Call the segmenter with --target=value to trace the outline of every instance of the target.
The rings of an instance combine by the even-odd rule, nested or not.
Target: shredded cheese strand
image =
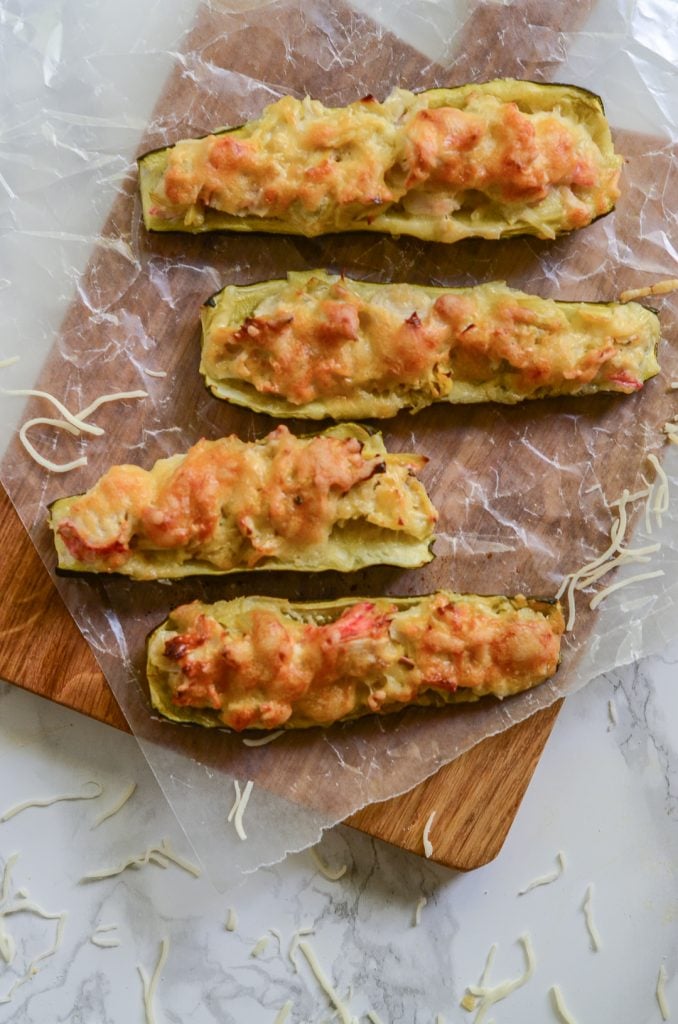
[[[94,780],[91,780],[84,785],[93,785],[98,788],[98,792],[91,794],[78,794],[68,793],[59,795],[49,798],[36,798],[27,800],[8,809],[0,818],[0,822],[4,822],[30,808],[35,807],[43,808],[59,802],[83,800],[95,799],[101,796],[104,790],[102,785]]]
[[[433,810],[429,816],[425,824],[422,837],[425,856],[428,860],[433,855],[433,847],[429,837],[430,830],[437,810]]]
[[[669,504],[669,480],[656,455],[652,453],[648,456],[648,460],[655,470],[656,476],[657,493],[654,501],[652,505],[652,511],[655,515],[656,522],[660,528],[662,524],[662,515],[668,510]]]
[[[161,942],[159,957],[149,983],[147,975],[144,969],[141,965],[136,965],[142,982],[144,1007],[145,1011],[146,1024],[156,1024],[154,1005],[155,994],[160,976],[168,956],[169,948],[169,940],[166,936]]]
[[[618,723],[618,716],[616,706],[613,700],[609,698],[608,703],[608,713],[611,724],[615,727]]]
[[[90,831],[98,828],[102,823],[118,813],[132,796],[137,788],[136,782],[131,782],[127,788],[122,793],[117,801],[106,811],[101,814],[90,827]]]
[[[121,945],[120,939],[116,938],[102,938],[95,932],[90,938],[90,942],[100,948],[115,948]]]
[[[0,360],[0,368],[5,368],[15,364],[20,361],[20,357],[17,355]]]
[[[656,988],[656,996],[663,1022],[669,1020],[670,1012],[665,993],[665,984],[667,977],[667,973],[664,964],[660,964]]]
[[[294,933],[291,940],[288,952],[288,957],[294,969],[294,973],[298,973],[298,964],[296,960],[295,955],[301,936],[313,934],[314,930],[313,926],[303,926]]]
[[[79,882],[100,880],[118,875],[130,867],[140,867],[152,861],[162,867],[168,867],[161,858],[165,858],[197,878],[202,874],[201,869],[174,852],[167,838],[163,838],[160,843],[151,846],[142,854],[132,857],[116,866],[111,868],[107,868],[92,872],[82,877]]]
[[[279,1010],[274,1020],[273,1024],[285,1024],[291,1011],[293,1004],[291,1000],[288,1000]]]
[[[152,370],[144,367],[143,371],[147,376],[155,378],[164,378],[168,375],[166,371],[156,370]]]
[[[622,291],[619,297],[620,303],[625,303],[640,298],[663,295],[678,289],[678,279],[668,279],[649,286]]]
[[[257,958],[265,951],[270,941],[269,935],[264,935],[255,944],[250,953],[250,957]]]
[[[383,1024],[383,1022],[379,1015],[375,1012],[377,1011],[369,1010],[366,1015],[369,1020],[372,1024]]]
[[[518,989],[524,986],[533,976],[536,964],[534,952],[529,935],[525,934],[518,939],[522,943],[526,962],[525,970],[522,975],[515,979],[505,981],[490,989],[484,985],[468,986],[468,991],[472,995],[480,998],[480,1003],[474,1024],[482,1024],[490,1007],[496,1003],[504,999]]]
[[[56,920],[57,924],[54,943],[46,950],[39,954],[30,961],[24,974],[15,981],[5,996],[0,999],[0,1004],[5,1004],[11,1001],[16,990],[35,976],[39,971],[38,964],[54,955],[62,944],[65,921],[67,916],[66,912],[51,913],[47,911],[34,901],[24,900],[19,904],[12,906],[3,911],[4,915],[26,912],[34,914],[46,920]]]
[[[664,570],[657,570],[652,572],[639,574],[617,582],[605,588],[601,591],[597,593],[588,606],[593,610],[608,596],[618,590],[629,585],[664,576],[665,574]]]
[[[543,875],[536,878],[532,881],[523,889],[518,892],[518,896],[524,895],[535,888],[553,883],[562,876],[565,869],[565,859],[563,851],[559,851],[557,854],[558,867],[552,872]]]
[[[417,901],[414,913],[413,920],[413,926],[415,927],[419,926],[421,919],[421,913],[423,909],[427,904],[428,900],[425,896],[421,896]]]
[[[553,1000],[554,1006],[563,1024],[577,1024],[576,1020],[571,1014],[565,1005],[563,996],[559,986],[554,984],[550,990]]]
[[[115,393],[111,393],[100,396],[84,409],[80,410],[77,415],[80,420],[85,420],[104,404],[108,404],[112,402],[139,398],[139,399],[148,397],[148,392],[141,390],[134,390]],[[99,432],[104,433],[101,428],[96,428]]]
[[[230,932],[234,932],[237,927],[238,921],[236,912],[234,908],[229,908],[229,909],[225,925],[226,930]]]
[[[323,860],[318,853],[316,849],[312,847],[308,851],[311,857],[318,869],[324,877],[331,881],[337,881],[345,875],[349,866],[345,864],[336,869],[330,868]]]
[[[279,730],[261,738],[255,739],[243,738],[242,742],[245,746],[252,747],[260,747],[272,742],[284,734],[285,730]]]
[[[42,467],[56,473],[64,473],[88,464],[85,456],[81,456],[66,463],[57,463],[52,460],[48,459],[39,452],[28,439],[27,432],[32,426],[45,424],[68,429],[72,434],[77,432],[65,422],[40,417],[26,421],[19,430],[19,439],[28,454]]]
[[[594,951],[600,951],[601,945],[601,939],[597,928],[593,920],[592,909],[593,883],[587,887],[585,898],[582,907],[584,913],[586,925],[591,941],[591,946]]]
[[[238,780],[234,779],[235,799],[227,818],[227,823],[231,822],[238,808],[242,796]]]
[[[247,836],[243,824],[243,815],[248,803],[251,793],[254,784],[252,780],[248,780],[246,784],[240,800],[235,811],[234,822],[235,831],[241,840],[246,840]]]
[[[341,1024],[352,1024],[352,1021],[350,1012],[339,996],[324,972],[308,942],[302,940],[297,944],[306,959],[319,984],[338,1013]]]

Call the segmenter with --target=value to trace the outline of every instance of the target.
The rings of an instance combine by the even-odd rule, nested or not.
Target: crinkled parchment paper
[[[325,3],[270,3],[241,14],[202,6],[181,38],[166,3],[127,12],[137,19],[134,43],[113,33],[93,44],[70,6],[15,1],[0,16],[4,81],[12,81],[2,140],[4,333],[2,356],[21,355],[21,362],[2,371],[2,385],[47,387],[76,411],[104,392],[143,387],[148,399],[104,407],[94,417],[106,436],[79,441],[49,430],[31,435],[44,453],[63,462],[84,451],[89,465],[60,477],[35,466],[16,442],[15,425],[29,415],[51,415],[44,402],[2,397],[0,415],[8,445],[1,477],[50,570],[55,564],[45,520],[47,502],[84,489],[114,462],[150,463],[207,435],[262,436],[275,423],[218,402],[205,391],[198,375],[198,306],[226,280],[243,283],[302,268],[327,267],[366,278],[456,285],[497,278],[546,296],[610,300],[625,288],[678,274],[674,239],[678,193],[676,104],[678,43],[668,5],[608,0],[594,5],[523,2],[460,6],[461,18],[439,18],[449,32],[438,48],[445,58],[436,65],[354,11]],[[431,457],[423,477],[441,513],[436,561],[419,571],[369,570],[350,577],[259,573],[220,580],[135,585],[118,579],[58,580],[59,590],[95,652],[165,793],[217,885],[315,841],[320,831],[366,803],[402,793],[482,738],[508,727],[609,669],[658,649],[673,632],[678,594],[678,503],[674,499],[659,531],[663,551],[643,570],[665,569],[664,577],[614,594],[594,616],[581,595],[575,631],[565,640],[562,668],[552,682],[510,700],[444,710],[421,710],[283,737],[268,746],[248,750],[237,736],[157,722],[149,712],[142,672],[145,634],[177,603],[257,592],[306,598],[377,593],[412,594],[443,586],[472,592],[553,595],[562,577],[606,548],[612,515],[605,502],[639,485],[651,451],[676,470],[660,427],[678,408],[669,380],[678,376],[675,297],[662,299],[662,374],[635,396],[531,403],[517,408],[439,406],[381,424],[392,449],[416,448]],[[133,162],[137,152],[257,115],[263,105],[290,90],[335,104],[400,85],[417,89],[507,74],[579,83],[603,94],[624,156],[623,197],[615,214],[569,237],[550,243],[527,239],[442,246],[363,235],[306,240],[260,236],[147,236],[140,224]],[[226,823],[234,778],[255,780],[243,844]],[[403,6],[401,25],[438,17],[441,9],[417,3]],[[148,377],[144,369],[167,371],[166,378]]]

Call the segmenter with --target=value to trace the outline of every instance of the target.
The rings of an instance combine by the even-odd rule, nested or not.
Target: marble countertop
[[[492,864],[466,875],[453,873],[341,826],[326,835],[319,849],[326,865],[348,869],[338,882],[324,878],[308,853],[294,855],[275,867],[262,869],[225,895],[178,867],[148,864],[100,881],[81,882],[83,875],[115,866],[167,838],[180,856],[193,855],[133,739],[10,686],[0,688],[0,813],[27,798],[92,791],[82,785],[94,779],[105,787],[101,797],[27,809],[0,824],[0,858],[5,862],[16,853],[7,906],[22,888],[49,913],[66,913],[61,947],[0,1008],[0,1020],[28,1024],[143,1024],[145,1019],[139,964],[150,974],[166,937],[169,948],[153,1002],[159,1022],[270,1024],[289,1000],[293,1024],[338,1019],[302,954],[296,972],[287,953],[296,929],[313,928],[307,939],[326,975],[350,1010],[346,1020],[401,1022],[461,1024],[476,1017],[459,1007],[467,985],[477,983],[491,945],[498,943],[490,984],[519,977],[525,968],[520,936],[529,935],[537,962],[532,980],[489,1011],[496,1024],[559,1021],[549,991],[558,984],[574,1022],[649,1024],[662,1020],[655,992],[660,963],[665,965],[667,1003],[678,1009],[678,702],[678,643],[670,652],[598,680],[566,702],[502,853]],[[4,919],[17,945],[13,963],[0,965],[0,1001],[25,973],[34,957],[53,946],[57,923],[24,912]],[[91,826],[133,780],[138,787],[123,809],[93,830]],[[593,886],[591,908],[602,945],[594,952],[582,908],[589,884]],[[556,881],[518,896],[533,879],[553,871],[562,850],[566,869]],[[117,925],[98,940],[120,940],[118,946],[98,947],[90,941],[97,927]],[[231,907],[238,920],[234,931],[225,928]],[[413,922],[420,897],[426,897],[418,926]],[[257,957],[252,952],[264,935],[269,941]]]

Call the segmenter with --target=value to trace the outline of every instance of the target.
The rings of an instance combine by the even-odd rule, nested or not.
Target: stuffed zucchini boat
[[[416,94],[398,88],[383,103],[370,96],[341,108],[326,108],[319,101],[286,96],[266,108],[258,120],[148,153],[138,160],[144,223],[149,230],[196,232],[215,230],[281,232],[310,237],[339,231],[368,231],[412,235],[428,241],[453,242],[470,236],[494,239],[525,233],[547,239],[585,225],[612,210],[619,193],[618,182],[622,161],[614,150],[600,97],[576,86],[503,79],[449,89],[435,89]]]
[[[322,726],[372,713],[388,713],[412,705],[443,705],[451,702],[475,700],[490,693],[500,698],[535,686],[551,677],[558,667],[564,622],[558,603],[518,597],[464,595],[440,592],[422,597],[352,599],[303,604],[265,597],[249,597],[207,605],[197,601],[175,609],[147,640],[147,673],[153,707],[169,719],[209,726],[226,726],[235,730]]]
[[[351,571],[377,563],[414,568],[430,560],[436,512],[416,474],[428,460],[417,454],[387,452],[380,434],[370,435],[363,427],[351,424],[299,438],[282,425],[260,441],[247,443],[233,435],[213,441],[201,440],[186,453],[158,461],[149,471],[134,465],[113,466],[86,494],[58,499],[50,508],[49,524],[54,533],[60,573],[119,573],[140,580],[223,574],[245,570]]]
[[[659,370],[656,353],[661,331],[657,313],[637,303],[557,302],[511,289],[501,281],[459,289],[362,282],[317,271],[290,273],[286,279],[223,288],[202,309],[203,334],[201,372],[214,396],[278,417],[335,418],[390,417],[403,408],[419,409],[435,402],[466,403],[489,401],[511,404],[525,399],[604,392],[634,393]]]

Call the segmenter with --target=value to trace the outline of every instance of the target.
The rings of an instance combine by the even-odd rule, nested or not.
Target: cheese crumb
[[[234,908],[229,908],[229,909],[225,925],[226,931],[232,932],[236,930],[238,922],[237,916],[236,912]]]
[[[431,858],[433,851],[433,847],[429,837],[430,830],[435,816],[437,812],[434,809],[429,816],[425,824],[422,837],[425,856],[427,859]]]
[[[285,733],[285,730],[278,730],[262,738],[252,739],[244,737],[242,741],[245,746],[252,747],[260,747],[272,742]]]
[[[421,896],[417,901],[414,913],[413,922],[413,927],[419,926],[421,918],[421,913],[423,909],[427,904],[428,900],[425,896]]]
[[[270,941],[269,935],[265,935],[260,938],[252,949],[250,953],[251,957],[257,958],[264,952],[268,945]]]

